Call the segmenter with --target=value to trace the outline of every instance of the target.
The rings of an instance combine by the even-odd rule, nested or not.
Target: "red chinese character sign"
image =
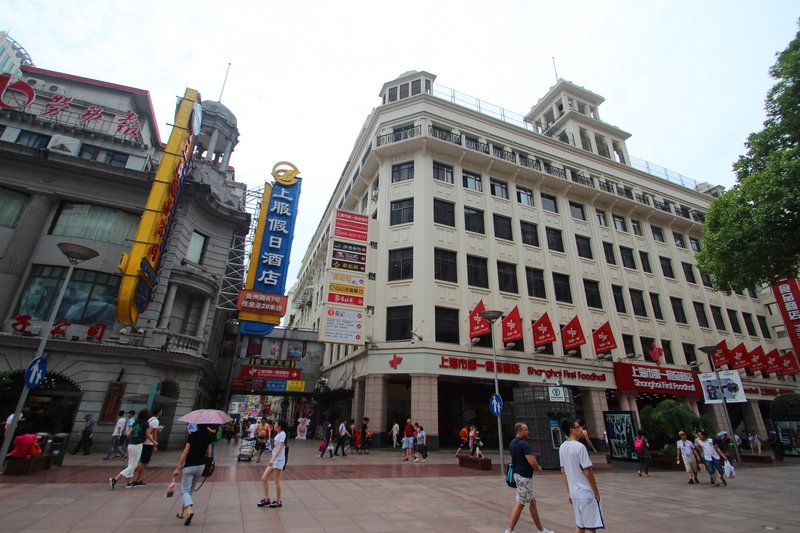
[[[489,322],[480,314],[485,311],[485,307],[481,299],[469,317],[470,325],[470,332],[469,334],[470,338],[480,337],[490,332],[491,330]]]
[[[46,103],[44,108],[39,117],[51,118],[56,119],[65,111],[69,109],[71,102],[73,98],[58,94],[57,94],[52,97],[50,102]]]
[[[800,280],[796,279],[783,279],[773,286],[773,292],[776,299],[776,303],[781,313],[784,323],[786,331],[790,338],[791,343],[795,353],[800,353]]]
[[[798,364],[797,358],[793,352],[787,352],[782,356],[780,360],[781,368],[779,373],[783,375],[791,375],[795,374],[800,373],[800,368]]]
[[[138,114],[134,112],[129,112],[118,119],[117,132],[122,134],[123,138],[130,137],[138,137],[141,126],[139,119]]]
[[[596,354],[600,354],[607,353],[617,348],[617,345],[612,331],[609,322],[606,323],[592,333],[592,339]]]
[[[521,318],[517,305],[512,310],[502,321],[502,329],[503,343],[513,342],[523,338],[523,334],[521,324]]]
[[[717,349],[710,357],[715,368],[719,369],[720,367],[729,363],[729,352],[726,341],[722,340],[716,345]]]
[[[749,366],[752,371],[763,371],[766,367],[765,352],[763,347],[759,345],[749,353]]]
[[[613,362],[615,381],[618,389],[624,391],[652,392],[697,397],[702,396],[702,390],[696,373],[686,370],[662,368],[655,366]]]
[[[728,364],[730,369],[734,370],[748,367],[749,363],[748,352],[743,343],[741,343],[729,351]]]
[[[92,106],[87,107],[85,111],[81,114],[80,121],[81,125],[84,126],[91,122],[95,122],[103,118],[103,108],[101,107],[92,105]]]
[[[30,105],[34,100],[36,95],[32,87],[23,81],[19,80],[15,80],[8,74],[0,74],[0,109],[22,109]]]
[[[556,336],[554,328],[547,312],[545,312],[532,326],[534,346],[536,347],[550,344],[556,341]]]
[[[565,350],[574,349],[587,343],[577,315],[572,319],[562,328],[561,333],[563,346]]]
[[[763,370],[768,373],[780,373],[782,368],[781,361],[781,356],[778,349],[774,349],[765,355],[765,362],[766,368]]]

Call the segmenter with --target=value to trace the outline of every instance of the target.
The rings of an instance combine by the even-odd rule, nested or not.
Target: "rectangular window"
[[[571,290],[569,282],[569,276],[567,275],[556,273],[552,273],[553,278],[555,297],[558,302],[572,303],[572,299]]]
[[[22,216],[23,212],[28,200],[28,195],[13,190],[0,187],[0,226],[5,227],[16,228]]]
[[[625,268],[636,269],[636,264],[633,250],[631,248],[619,246],[622,263]]]
[[[690,263],[682,262],[682,267],[687,283],[696,283],[696,280],[692,264]]]
[[[687,364],[693,363],[697,361],[696,356],[695,350],[695,346],[691,344],[682,343],[682,347],[685,359]]]
[[[673,232],[673,236],[676,247],[684,249],[686,248],[686,245],[684,235],[676,232]]]
[[[16,143],[33,148],[42,149],[46,149],[51,139],[51,136],[37,133],[32,131],[22,130],[18,135]]]
[[[458,316],[459,312],[457,309],[453,309],[435,306],[435,338],[436,342],[440,342],[458,344],[460,343],[459,336],[459,321]]]
[[[690,237],[689,240],[691,248],[693,252],[698,252],[702,250],[701,246],[700,241],[701,240]]]
[[[631,224],[633,233],[638,236],[643,236],[642,228],[641,227],[641,223],[637,220],[635,220],[631,219]]]
[[[399,249],[389,250],[389,272],[388,281],[407,279],[413,279],[413,247]]]
[[[607,217],[605,211],[597,209],[596,214],[599,225],[604,227],[608,227]]]
[[[433,217],[434,223],[455,227],[455,213],[454,215],[455,204],[444,200],[434,199],[433,206]]]
[[[615,304],[616,311],[620,313],[627,313],[626,307],[623,290],[621,286],[616,285],[612,285],[612,292]]]
[[[390,225],[395,225],[408,223],[412,223],[414,220],[414,198],[400,200],[391,202]]]
[[[610,264],[616,265],[616,259],[613,244],[608,242],[603,242],[603,246],[605,258],[607,263]]]
[[[649,253],[642,251],[640,251],[639,254],[642,267],[643,271],[647,273],[652,273],[652,268],[649,259]]]
[[[590,238],[585,236],[579,235],[575,235],[576,243],[578,254],[581,257],[589,259],[593,259],[592,251],[591,247]]]
[[[724,321],[722,311],[720,307],[711,305],[710,307],[711,311],[712,317],[714,321],[716,329],[722,331],[726,331],[726,327]]]
[[[542,207],[544,210],[549,211],[554,213],[558,213],[557,199],[553,196],[548,194],[542,193],[541,195]]]
[[[546,236],[548,244],[548,249],[555,251],[564,252],[564,247],[562,237],[562,231],[554,228],[546,227]]]
[[[713,286],[710,278],[704,271],[700,270],[699,271],[700,276],[703,286],[710,288]]]
[[[202,263],[206,247],[207,237],[193,230],[185,257],[186,261],[199,265]]]
[[[624,350],[626,355],[630,354],[635,356],[636,350],[633,335],[623,334],[622,337]]]
[[[748,295],[752,298],[756,299],[758,298],[756,292],[754,288],[749,288],[747,289]]]
[[[514,264],[497,261],[497,269],[499,290],[503,292],[515,293],[519,293],[516,271],[516,265]]]
[[[512,241],[513,239],[511,218],[496,214],[493,214],[494,232],[496,238]]]
[[[436,248],[434,249],[434,275],[437,280],[452,282],[457,282],[457,253],[452,251]]]
[[[687,318],[683,306],[682,299],[674,297],[670,297],[671,305],[674,317],[676,322],[683,324],[687,324]]]
[[[757,320],[763,337],[767,339],[772,339],[771,334],[765,316],[757,315]]]
[[[743,312],[742,315],[746,330],[750,336],[757,336],[755,325],[753,321],[752,314]]]
[[[659,320],[664,320],[663,313],[660,303],[660,296],[656,293],[649,293],[650,295],[651,306],[653,310],[654,317]]]
[[[505,182],[494,179],[490,179],[490,192],[492,196],[504,199],[509,199],[508,190],[508,186]]]
[[[516,187],[517,201],[522,205],[533,207],[534,205],[533,198],[533,194],[532,190],[518,186]]]
[[[453,172],[453,167],[445,164],[434,161],[433,164],[433,178],[436,180],[451,184],[454,183]]]
[[[653,238],[657,241],[660,242],[665,242],[665,240],[662,228],[661,228],[657,226],[651,226]]]
[[[586,221],[584,206],[581,204],[574,202],[569,202],[570,212],[572,217],[581,220]]]
[[[649,352],[653,350],[655,339],[647,337],[640,337],[640,341],[642,352],[640,352],[644,355],[645,359],[649,359]]]
[[[115,324],[117,294],[119,289],[120,277],[114,275],[75,268],[55,318],[75,324],[88,325],[100,323]],[[49,318],[59,291],[67,272],[67,267],[33,264],[20,297],[18,308],[15,314],[28,315],[35,321],[43,321]]]
[[[628,231],[625,217],[620,215],[612,214],[613,222],[615,229],[619,231],[626,232]]]
[[[736,310],[732,310],[728,309],[727,312],[729,321],[732,329],[734,333],[741,334],[742,332],[741,326],[739,322],[738,317]]]
[[[487,259],[468,255],[467,258],[467,265],[468,285],[478,287],[489,288]]]
[[[526,267],[526,277],[528,293],[529,297],[546,298],[546,293],[543,270],[530,267]]]
[[[481,175],[466,171],[462,170],[462,179],[463,187],[477,192],[482,192],[482,180]]]
[[[698,323],[699,326],[706,328],[710,327],[709,323],[705,309],[705,304],[701,302],[693,302],[693,305]]]
[[[672,265],[670,258],[659,256],[660,266],[661,264],[662,273],[665,277],[675,279],[675,277]]]
[[[593,308],[602,309],[602,301],[599,287],[599,283],[597,281],[584,279],[584,288],[588,306]]]
[[[671,347],[671,341],[662,339],[661,344],[664,354],[664,359],[666,364],[674,364],[674,356]]]
[[[413,327],[413,306],[410,305],[406,306],[401,306],[387,307],[386,338],[387,341],[403,340],[411,340],[411,334]]]
[[[537,225],[533,223],[525,221],[520,221],[521,237],[523,244],[539,247],[538,230]]]
[[[464,207],[465,225],[465,230],[468,231],[484,234],[485,230],[483,211],[468,207]]]
[[[395,183],[413,179],[414,177],[414,161],[398,164],[392,166],[392,175],[391,182]]]
[[[647,317],[647,311],[643,294],[643,291],[635,289],[629,289],[630,296],[634,315],[643,317]]]
[[[60,207],[49,233],[53,235],[83,238],[127,246],[133,241],[140,221],[140,216],[115,208],[96,205],[64,202]]]

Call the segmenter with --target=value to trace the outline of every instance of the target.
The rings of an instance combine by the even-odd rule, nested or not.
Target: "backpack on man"
[[[641,437],[637,437],[634,441],[634,451],[638,454],[643,454],[645,450],[645,438],[640,436]]]

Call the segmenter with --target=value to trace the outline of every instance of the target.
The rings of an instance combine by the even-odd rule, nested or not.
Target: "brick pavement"
[[[457,468],[451,452],[433,452],[425,465],[399,461],[399,452],[376,450],[371,455],[319,460],[315,442],[291,441],[290,466],[286,471],[282,509],[259,509],[254,504],[260,497],[259,476],[265,464],[235,462],[235,446],[222,445],[218,453],[218,472],[195,496],[196,514],[191,530],[211,532],[407,532],[411,530],[469,533],[503,532],[513,500],[513,491],[506,487],[497,469],[488,473]],[[655,472],[648,479],[624,469],[598,469],[598,477],[608,531],[644,533],[695,530],[732,533],[766,531],[765,526],[779,527],[781,532],[800,532],[797,501],[799,464],[791,463],[782,467],[743,468],[727,488],[713,488],[707,484],[688,486],[683,471]],[[118,459],[112,463],[98,461],[100,456],[68,456],[63,467],[23,477],[0,477],[0,533],[114,532],[154,533],[188,530],[174,517],[180,498],[164,499],[164,490],[178,451],[157,453],[146,475],[147,487],[109,491],[106,479],[124,466]],[[559,474],[553,471],[536,476],[535,487],[543,524],[559,533],[574,531],[572,515]],[[516,531],[526,533],[534,529],[526,511]]]

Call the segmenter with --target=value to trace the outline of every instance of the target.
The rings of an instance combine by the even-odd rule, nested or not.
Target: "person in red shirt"
[[[414,425],[412,424],[411,419],[407,419],[404,429],[404,436],[402,448],[403,450],[403,461],[408,461],[411,457],[414,452],[415,446],[415,438],[416,434]]]
[[[470,451],[469,446],[469,433],[466,425],[461,428],[459,435],[459,444],[455,454],[455,458],[459,456],[459,452],[463,449],[465,449],[469,452]]]
[[[13,448],[7,457],[12,458],[23,459],[31,456],[30,450],[34,442],[38,442],[38,435],[31,433],[31,425],[26,422],[22,422],[17,429],[16,436],[13,441]]]

